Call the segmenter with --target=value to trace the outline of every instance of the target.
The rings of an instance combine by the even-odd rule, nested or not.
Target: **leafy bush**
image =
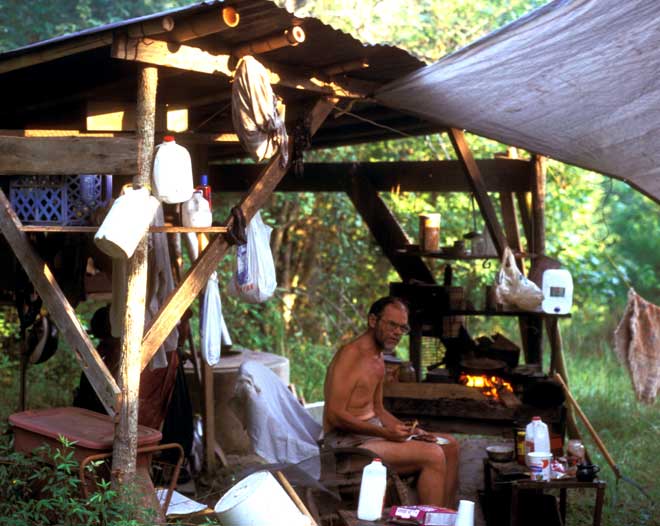
[[[8,435],[4,435],[0,445],[0,525],[29,526],[55,524],[63,526],[135,526],[154,523],[155,511],[141,506],[140,491],[128,484],[118,489],[112,486],[110,482],[102,481],[98,482],[98,490],[85,499],[81,495],[81,481],[79,477],[79,465],[74,456],[73,443],[60,436],[60,447],[52,448],[45,446],[36,449],[32,455],[14,452]],[[91,463],[85,468],[91,472],[98,468],[98,463]]]

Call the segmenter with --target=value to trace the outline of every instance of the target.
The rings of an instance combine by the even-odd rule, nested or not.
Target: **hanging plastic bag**
[[[214,272],[208,280],[205,290],[202,308],[201,331],[201,346],[202,356],[211,367],[219,362],[222,344],[228,345],[232,344],[229,334],[222,312],[222,307],[218,284],[217,272]]]
[[[234,275],[228,286],[228,293],[250,303],[262,303],[272,296],[277,285],[274,263],[270,246],[270,239],[272,228],[265,224],[262,220],[258,211],[248,225],[246,230],[247,236],[247,244],[237,246],[236,269]]]
[[[523,275],[518,268],[513,253],[509,247],[505,247],[502,259],[501,267],[496,282],[496,287],[495,292],[498,303],[513,305],[524,310],[535,310],[541,305],[544,295],[538,286]]]

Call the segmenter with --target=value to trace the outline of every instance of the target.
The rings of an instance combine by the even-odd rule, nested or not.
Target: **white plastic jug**
[[[533,452],[542,453],[550,453],[550,443],[548,426],[536,415],[526,427],[525,442],[525,447],[526,455]]]
[[[542,310],[547,313],[560,314],[566,314],[570,312],[572,306],[573,288],[573,282],[572,277],[569,271],[564,269],[549,269],[543,272],[542,283],[542,289],[544,297],[542,304]]]
[[[193,192],[192,197],[182,205],[182,223],[184,227],[192,227],[196,228],[205,227],[210,227],[212,224],[212,214],[209,203],[203,196],[202,191],[198,190]]]
[[[157,146],[157,151],[155,156],[153,172],[153,194],[161,201],[167,203],[181,203],[190,199],[194,189],[190,154],[184,147],[177,144],[172,136],[166,136],[163,143]]]
[[[357,514],[358,519],[362,520],[373,521],[381,519],[386,486],[386,476],[387,472],[385,467],[382,463],[381,459],[376,458],[363,469]]]
[[[132,256],[139,242],[146,233],[160,204],[158,200],[152,196],[146,188],[140,188],[136,190],[127,185],[124,190],[124,194],[115,200],[94,238],[94,242],[98,248],[112,258],[127,259]]]

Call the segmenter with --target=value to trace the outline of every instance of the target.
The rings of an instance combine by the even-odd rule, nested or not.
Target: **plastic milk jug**
[[[190,199],[183,204],[182,209],[182,223],[184,227],[193,227],[197,228],[202,227],[210,227],[212,224],[212,215],[209,202],[203,197],[202,191],[195,191]]]
[[[550,453],[550,444],[548,426],[542,422],[541,418],[536,415],[526,427],[525,442],[525,449],[527,455],[532,452],[543,453]]]
[[[360,489],[357,516],[360,520],[374,521],[381,519],[386,487],[386,469],[380,458],[376,458],[363,469],[362,478]]]
[[[190,199],[194,189],[190,154],[185,148],[177,144],[172,136],[166,136],[163,143],[158,145],[153,167],[153,194],[161,201],[167,203],[181,203]]]

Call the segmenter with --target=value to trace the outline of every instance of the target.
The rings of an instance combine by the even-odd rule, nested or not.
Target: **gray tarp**
[[[375,96],[385,105],[405,110],[448,126],[456,127],[565,162],[620,178],[660,203],[660,0],[564,0],[550,3],[471,45],[379,90]]]

